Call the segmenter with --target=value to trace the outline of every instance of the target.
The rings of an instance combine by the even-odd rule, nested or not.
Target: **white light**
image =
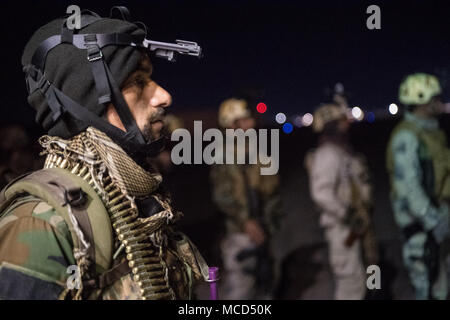
[[[389,112],[393,115],[397,114],[398,110],[398,106],[394,103],[393,103],[389,105]]]
[[[444,112],[449,113],[450,113],[450,102],[446,103],[444,105]]]
[[[299,116],[295,116],[294,121],[293,121],[295,126],[300,127],[303,125],[303,120],[302,116],[298,115]]]
[[[286,115],[283,113],[278,113],[275,118],[276,122],[279,124],[283,124],[286,120]]]
[[[343,84],[338,82],[338,83],[335,84],[335,92],[339,94],[343,94],[344,92],[344,86]]]
[[[357,120],[362,120],[364,116],[363,111],[362,112],[361,108],[357,107],[353,107],[351,111],[353,118],[355,118]]]
[[[303,116],[302,121],[303,125],[306,126],[310,126],[313,122],[313,115],[309,113],[307,113]]]

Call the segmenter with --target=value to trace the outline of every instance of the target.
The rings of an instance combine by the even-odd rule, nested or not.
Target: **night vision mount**
[[[176,43],[170,43],[160,42],[146,39],[143,41],[143,45],[150,51],[154,51],[155,56],[166,59],[173,62],[176,61],[175,53],[192,56],[201,57],[201,47],[195,42],[188,41],[182,40],[176,40]]]
[[[46,100],[52,116],[52,125],[60,119],[63,114],[68,114],[77,119],[86,126],[92,126],[104,132],[127,151],[127,153],[145,156],[153,156],[161,151],[163,138],[152,141],[147,141],[138,127],[121,92],[119,85],[115,80],[102,52],[102,49],[108,46],[128,46],[141,48],[169,61],[175,61],[176,54],[187,55],[201,57],[201,49],[198,43],[176,39],[176,43],[170,43],[154,41],[146,38],[147,34],[145,25],[136,21],[135,25],[142,24],[145,34],[135,35],[124,33],[82,33],[84,27],[102,19],[98,14],[90,11],[80,17],[80,30],[69,29],[65,18],[60,34],[53,35],[41,42],[31,58],[31,63],[24,67],[28,91],[31,94],[38,90],[42,93]],[[95,84],[99,104],[105,104],[112,103],[117,111],[126,131],[119,129],[70,98],[50,81],[45,73],[45,64],[49,51],[62,44],[69,44],[86,51],[86,62],[90,67]],[[128,9],[124,7],[112,7],[110,18],[114,17],[114,11],[119,11],[122,20],[130,22],[130,15]]]

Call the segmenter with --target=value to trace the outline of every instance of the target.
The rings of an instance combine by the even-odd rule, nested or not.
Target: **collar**
[[[422,129],[429,130],[434,130],[439,129],[439,123],[437,119],[435,118],[425,118],[419,117],[410,112],[406,111],[404,117],[405,120],[414,124],[420,128]]]

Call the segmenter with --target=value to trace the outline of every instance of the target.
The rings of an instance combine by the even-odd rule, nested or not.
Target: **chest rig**
[[[446,138],[444,132],[440,130],[425,130],[408,121],[402,121],[397,126],[392,136],[397,132],[401,130],[407,130],[414,133],[420,142],[418,153],[421,166],[424,171],[422,179],[422,182],[427,193],[436,206],[441,202],[450,200],[450,151],[447,146]],[[393,171],[393,155],[389,146],[387,160],[388,170]]]

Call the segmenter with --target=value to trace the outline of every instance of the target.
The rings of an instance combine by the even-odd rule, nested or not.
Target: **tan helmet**
[[[442,90],[438,79],[434,76],[429,74],[421,73],[416,73],[408,76],[405,79],[401,84],[399,90],[399,100],[402,104],[407,105],[417,105],[426,104],[430,102],[432,98],[442,93]]]
[[[230,128],[234,123],[237,120],[249,117],[251,116],[250,110],[247,108],[247,104],[245,100],[241,99],[230,98],[222,102],[219,108],[219,113],[218,117],[219,125],[224,128]]]
[[[322,132],[326,124],[330,122],[338,120],[342,118],[347,118],[347,113],[346,109],[341,106],[334,104],[324,104],[317,109],[314,114],[313,119],[313,130],[316,132]]]

